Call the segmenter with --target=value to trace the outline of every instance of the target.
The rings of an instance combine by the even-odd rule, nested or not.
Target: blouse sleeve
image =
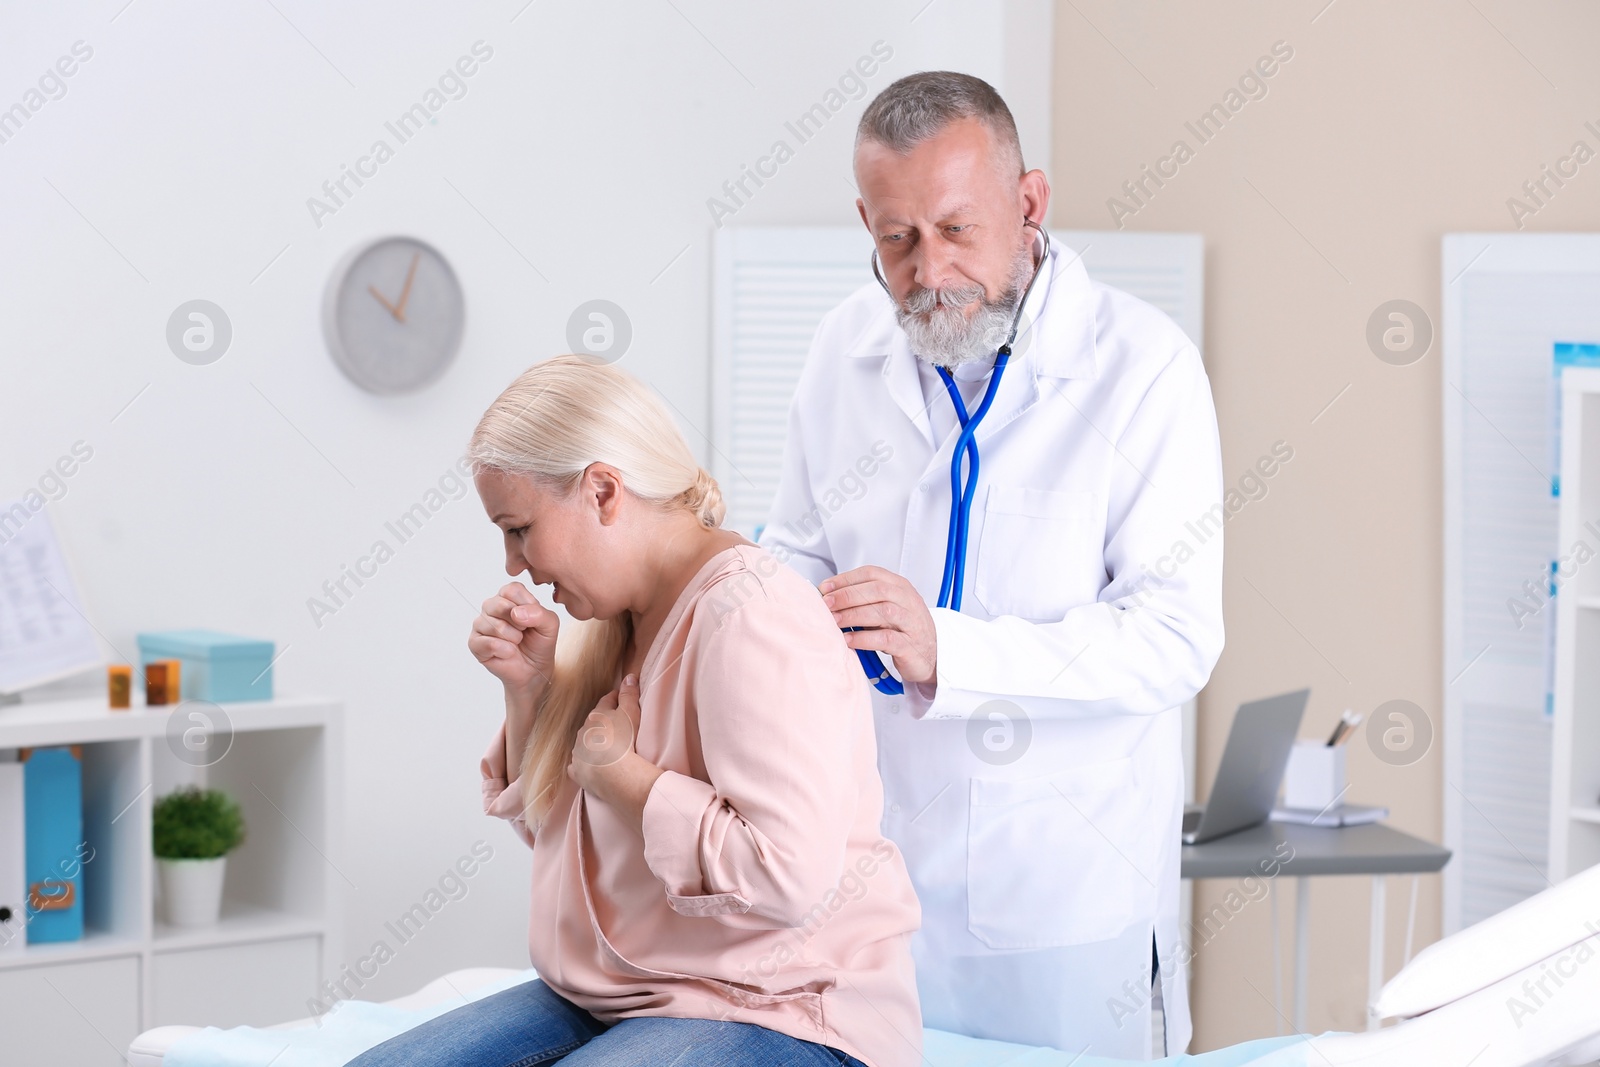
[[[505,745],[506,724],[502,721],[496,735],[480,763],[481,784],[485,814],[508,820],[514,832],[532,849],[534,843],[534,833],[527,823],[520,790],[508,781]]]
[[[852,656],[814,589],[775,588],[777,578],[754,583],[755,574],[745,571],[704,596],[695,609],[708,620],[691,635],[695,680],[690,687],[707,780],[667,770],[656,780],[646,801],[642,819],[646,862],[665,888],[669,905],[682,915],[709,917],[735,927],[767,929],[802,926],[823,905],[840,878],[860,797],[858,745],[870,702]]]

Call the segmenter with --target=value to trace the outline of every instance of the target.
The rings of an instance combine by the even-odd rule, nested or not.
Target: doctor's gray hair
[[[1014,118],[1004,100],[992,86],[977,77],[948,70],[912,73],[890,84],[868,105],[857,127],[855,147],[867,142],[878,143],[904,155],[957,120],[977,118],[990,132],[1019,175],[1025,170]]]

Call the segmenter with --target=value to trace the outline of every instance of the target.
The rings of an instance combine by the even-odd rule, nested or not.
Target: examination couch
[[[1465,1067],[1575,1067],[1600,1060],[1600,867],[1595,867],[1423,950],[1385,986],[1372,1011],[1396,1023],[1373,1031],[1265,1038],[1206,1053],[1173,1057],[1155,1062],[1179,1067]],[[384,1003],[344,1001],[319,1020],[301,1020],[270,1028],[166,1026],[141,1033],[127,1050],[130,1067],[337,1067],[372,1045],[466,1002],[535,977],[531,970],[480,968],[451,972],[409,996]],[[1129,1061],[982,1040],[926,1030],[923,1062],[934,1067],[1116,1067]]]

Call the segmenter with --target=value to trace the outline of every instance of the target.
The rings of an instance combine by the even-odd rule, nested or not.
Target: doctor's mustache
[[[983,286],[975,282],[966,284],[933,289],[921,287],[914,289],[901,303],[902,310],[909,314],[927,314],[939,309],[954,310],[963,309],[976,302],[984,300],[986,292]]]

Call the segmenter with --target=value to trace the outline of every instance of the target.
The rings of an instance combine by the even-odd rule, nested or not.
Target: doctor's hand
[[[825,580],[818,587],[839,628],[859,627],[843,633],[848,647],[877,651],[892,656],[902,680],[916,684],[935,681],[937,642],[933,619],[925,601],[909,581],[894,572],[875,566],[863,566]]]
[[[569,776],[583,790],[612,807],[631,825],[642,833],[642,813],[652,787],[663,770],[638,754],[633,744],[640,719],[639,687],[636,676],[628,675],[619,688],[603,696],[578,730],[567,770]]]
[[[470,652],[509,690],[524,694],[536,693],[552,676],[560,616],[540,604],[527,587],[517,582],[511,582],[483,603],[480,615],[474,620],[468,643]]]

